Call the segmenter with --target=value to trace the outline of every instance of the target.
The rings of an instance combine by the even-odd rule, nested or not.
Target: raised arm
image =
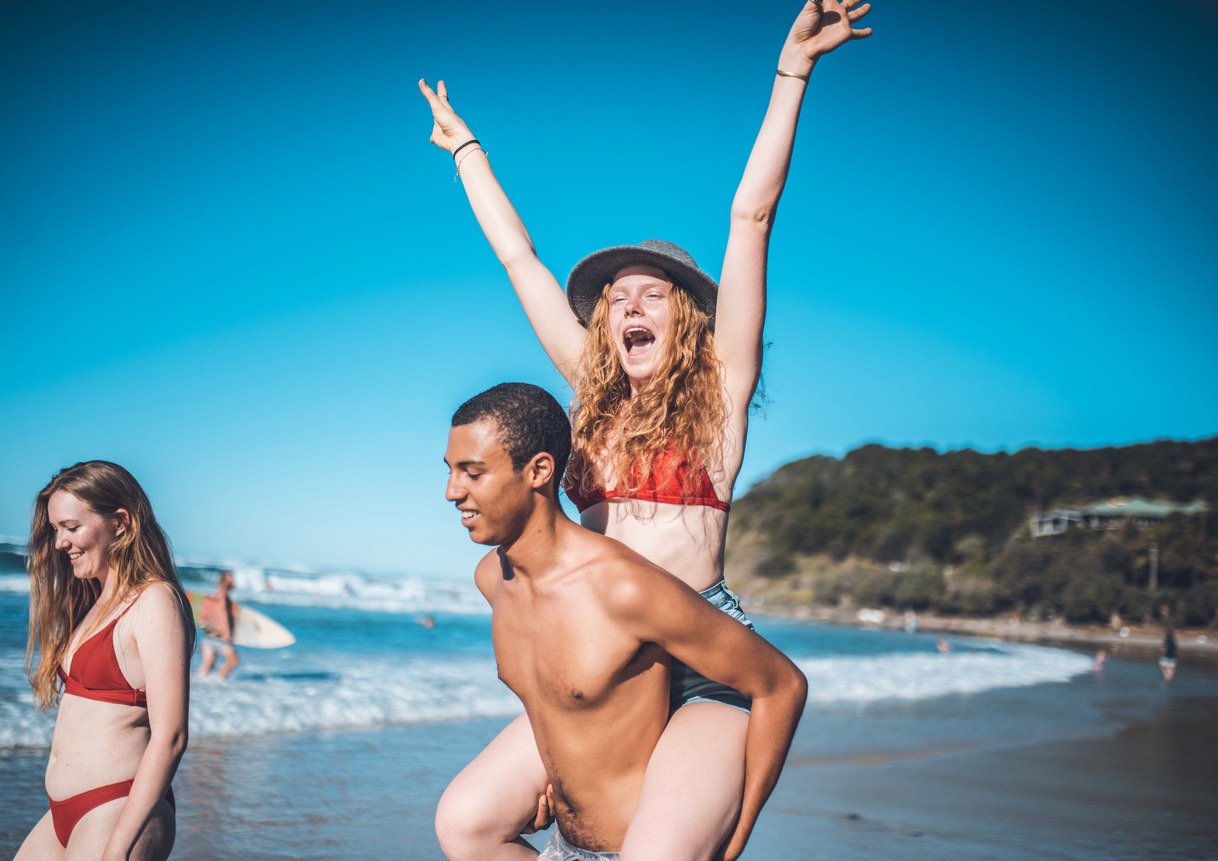
[[[746,736],[743,797],[739,819],[724,848],[724,859],[732,861],[741,854],[762,808],[777,782],[806,701],[807,683],[802,673],[788,658],[751,630],[718,610],[676,578],[655,568],[618,573],[613,604],[625,627],[643,640],[657,643],[674,658],[711,679],[732,687],[753,698]]]
[[[144,688],[147,693],[149,740],[135,774],[132,787],[102,856],[106,859],[127,859],[160,799],[164,798],[187,745],[190,653],[185,622],[175,594],[166,584],[154,584],[145,588],[134,610],[134,637],[144,677]]]
[[[575,368],[586,334],[568,303],[562,288],[551,272],[540,262],[525,226],[492,171],[485,152],[465,123],[450,106],[445,81],[439,81],[435,92],[421,79],[418,84],[433,113],[432,143],[454,155],[455,163],[476,219],[498,259],[505,269],[536,335],[553,363],[566,380],[573,385]]]
[[[871,28],[854,29],[853,24],[869,12],[870,3],[855,6],[856,0],[816,0],[807,3],[793,24],[781,50],[769,105],[732,204],[730,231],[722,272],[715,331],[716,346],[725,367],[727,389],[736,410],[746,410],[755,390],[760,373],[762,340],[766,301],[766,274],[769,238],[778,203],[787,178],[798,120],[809,77],[819,59],[845,42],[871,35]]]

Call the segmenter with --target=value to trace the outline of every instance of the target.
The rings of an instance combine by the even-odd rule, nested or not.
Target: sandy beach
[[[954,857],[1008,861],[1218,858],[1218,831],[1212,825],[1218,805],[1218,677],[1209,667],[1184,665],[1173,684],[1164,684],[1151,660],[1116,657],[1104,670],[1065,682],[916,701],[859,704],[846,709],[808,707],[789,763],[744,858],[935,859]],[[177,859],[442,859],[430,824],[435,802],[447,781],[505,722],[490,718],[374,729],[201,739],[193,741],[175,783],[179,807]],[[13,853],[29,825],[46,810],[39,788],[46,749],[20,748],[0,752],[0,800],[7,812],[0,838],[0,855]]]

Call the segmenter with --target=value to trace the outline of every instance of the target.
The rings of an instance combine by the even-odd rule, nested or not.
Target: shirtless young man
[[[725,850],[728,859],[738,856],[760,810],[777,781],[806,699],[806,681],[797,667],[759,636],[712,606],[688,586],[620,543],[574,523],[562,511],[556,494],[570,449],[570,426],[563,408],[544,389],[510,382],[481,393],[463,404],[453,417],[445,460],[450,470],[445,497],[456,505],[473,542],[496,547],[476,567],[475,582],[492,607],[492,631],[499,676],[523,701],[552,793],[557,827],[542,859],[616,858],[640,795],[649,757],[669,717],[668,664],[672,657],[752,698],[742,777],[743,807]],[[521,858],[532,856],[532,849],[520,838]]]

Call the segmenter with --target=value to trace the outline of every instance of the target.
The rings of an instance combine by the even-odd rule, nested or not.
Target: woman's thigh
[[[663,858],[667,861],[706,861],[727,838],[739,815],[743,790],[745,741],[749,716],[736,708],[719,703],[700,702],[681,707],[670,719],[650,758],[639,803],[623,843],[621,860]]]
[[[59,843],[55,834],[51,814],[48,810],[26,837],[16,855],[13,861],[57,861],[63,857],[64,849]]]
[[[527,716],[523,715],[513,721],[472,761],[454,778],[440,799],[436,816],[436,829],[441,845],[450,858],[479,857],[516,857],[525,847],[518,845],[505,851],[501,847],[511,844],[533,821],[537,811],[539,798],[546,792],[547,778]]]

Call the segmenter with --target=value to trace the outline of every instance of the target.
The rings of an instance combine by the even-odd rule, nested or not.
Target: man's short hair
[[[568,461],[571,445],[571,426],[565,410],[549,392],[532,384],[513,382],[499,384],[469,399],[456,410],[450,423],[454,427],[471,424],[487,419],[494,421],[499,429],[500,441],[511,460],[513,468],[518,471],[537,453],[546,452],[553,457],[555,465],[554,489],[556,494]]]

